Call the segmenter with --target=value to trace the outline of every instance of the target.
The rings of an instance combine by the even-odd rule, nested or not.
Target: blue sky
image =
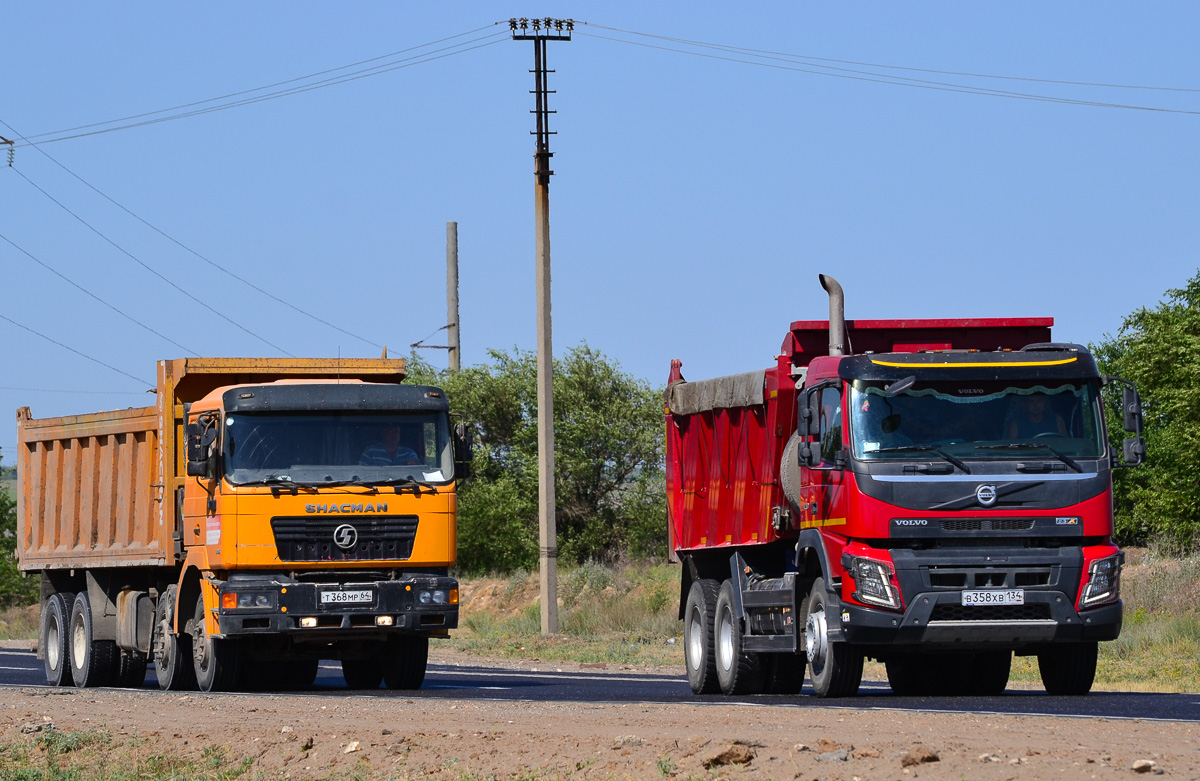
[[[155,360],[186,354],[336,356],[398,355],[445,323],[445,222],[459,222],[463,362],[484,362],[487,348],[535,347],[530,44],[510,41],[496,21],[534,12],[589,22],[570,43],[550,44],[555,176],[550,184],[555,352],[586,341],[657,386],[675,357],[692,380],[767,366],[792,320],[825,317],[819,271],[842,281],[849,317],[1054,316],[1059,340],[1093,342],[1197,272],[1200,108],[1200,10],[1189,4],[974,3],[717,5],[614,2],[501,7],[495,3],[12,4],[0,30],[0,65],[6,73],[0,135],[29,137],[224,96],[476,31],[402,56],[491,44],[338,85],[212,113],[15,150],[14,170],[0,167],[0,234],[98,298],[158,332],[151,334],[0,240],[6,295],[0,323],[0,409],[30,405],[36,417],[146,404]],[[1152,111],[1008,98],[878,83],[880,75],[1070,100],[1169,109]],[[257,292],[166,239],[81,183],[72,173],[193,251],[344,331],[330,328]],[[635,32],[827,60],[771,59],[665,41]],[[952,75],[946,72],[1149,87],[1137,89]],[[0,426],[0,450],[12,454],[16,426]],[[79,352],[43,340],[14,321]]]

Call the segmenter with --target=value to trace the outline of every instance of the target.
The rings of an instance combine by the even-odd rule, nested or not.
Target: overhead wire
[[[450,57],[496,44],[507,37],[507,32],[497,32],[403,59],[397,62],[380,65],[335,77],[207,107],[79,133],[72,133],[66,130],[31,135],[25,144],[15,146],[21,148],[35,142],[45,144],[97,135],[201,115],[276,99],[350,82]],[[111,120],[80,127],[93,127],[123,121]],[[147,112],[141,117],[174,110],[165,109],[154,112]],[[254,92],[264,87],[231,94],[236,95]],[[189,105],[199,105],[220,98],[201,101]]]
[[[259,293],[323,325],[378,348],[384,346],[367,338],[349,331],[295,305],[264,289],[188,246],[143,218],[108,195],[77,174],[43,149],[40,144],[33,143],[33,148],[67,173],[105,199],[149,228],[194,256]],[[20,138],[26,138],[1,119],[0,123]]]
[[[289,357],[295,356],[221,312],[178,285],[120,245],[61,202],[27,176],[17,166],[8,167],[46,197],[106,242],[172,288],[205,309],[247,334]]]
[[[5,235],[0,232],[0,239],[7,243],[21,253],[72,286],[116,313],[122,317],[154,335],[159,337],[182,350],[187,354],[197,354],[178,342],[132,316],[74,281],[17,244]]]
[[[796,59],[869,67],[944,75],[988,79],[1102,88],[1190,93],[1200,93],[1200,88],[1192,88],[1054,79],[923,68],[830,58],[721,44],[642,32],[586,22],[580,22],[586,25],[615,32],[698,46],[752,54],[771,55]]]
[[[648,43],[592,33],[577,27],[575,32],[583,36],[635,46],[711,59],[835,78],[946,92],[996,97],[1028,101],[1184,115],[1200,115],[1200,110],[1191,110],[1129,104],[1028,93],[978,86],[928,80],[825,66],[796,67],[799,63],[779,57],[760,54],[745,54],[759,59],[747,59]],[[713,44],[702,44],[710,48],[721,46]],[[763,62],[764,58],[776,62]]]
[[[109,369],[133,380],[148,385],[154,384],[115,367],[64,343],[56,340],[1,313],[0,319],[37,336],[64,349],[101,366]]]

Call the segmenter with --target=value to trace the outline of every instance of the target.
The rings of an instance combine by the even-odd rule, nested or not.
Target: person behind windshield
[[[381,430],[380,440],[368,446],[363,452],[359,460],[359,465],[368,466],[408,465],[421,463],[416,451],[404,445],[400,444],[401,434],[400,426],[395,424],[385,424]]]
[[[1009,425],[1006,437],[1011,440],[1024,440],[1043,434],[1052,434],[1067,435],[1066,425],[1062,417],[1049,408],[1049,400],[1045,394],[1036,393],[1023,398],[1018,407],[1018,414]]]

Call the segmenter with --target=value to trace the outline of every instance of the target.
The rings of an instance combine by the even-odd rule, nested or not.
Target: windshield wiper
[[[967,474],[972,473],[964,461],[946,452],[936,445],[905,445],[885,448],[880,448],[870,452],[875,453],[920,452],[933,452],[960,469]]]
[[[1075,460],[1046,444],[1037,442],[1015,442],[1011,443],[990,445],[977,445],[974,449],[994,449],[998,450],[1009,449],[1038,449],[1047,451],[1078,473],[1083,473],[1083,468]]]

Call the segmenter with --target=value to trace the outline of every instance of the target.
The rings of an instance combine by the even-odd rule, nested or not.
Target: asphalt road
[[[837,707],[905,711],[1057,716],[1062,717],[1159,720],[1200,722],[1200,694],[1163,694],[1128,692],[1096,692],[1084,697],[1051,697],[1043,692],[1011,690],[997,697],[899,697],[892,694],[886,683],[864,682],[857,697],[838,700],[818,700],[807,687],[800,696],[753,695],[740,697],[694,696],[683,677],[623,672],[524,671],[483,667],[467,667],[430,664],[423,688],[417,691],[393,691],[381,688],[368,696],[416,698],[519,700],[547,702],[730,704],[808,708]],[[0,650],[0,687],[45,687],[42,664],[30,650]],[[346,688],[337,662],[322,662],[314,688],[296,694],[303,696],[345,696]],[[146,691],[158,692],[152,668],[145,682]]]

